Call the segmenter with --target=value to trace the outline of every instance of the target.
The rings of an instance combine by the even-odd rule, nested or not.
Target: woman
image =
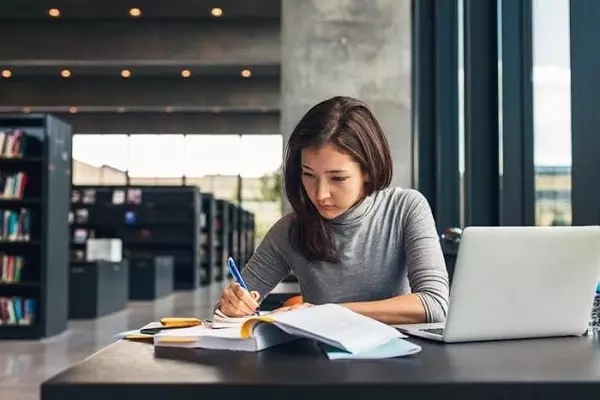
[[[225,289],[218,307],[227,316],[242,316],[254,313],[259,307],[259,299],[267,294],[291,272],[297,277],[305,304],[284,308],[304,307],[314,304],[337,303],[359,313],[389,324],[436,322],[445,320],[449,296],[448,276],[433,217],[426,199],[414,189],[388,188],[392,175],[392,163],[387,140],[380,124],[366,105],[358,100],[346,97],[334,97],[316,105],[302,118],[291,135],[286,150],[283,170],[285,191],[293,212],[282,217],[268,232],[243,270],[242,275],[252,294],[234,283]]]

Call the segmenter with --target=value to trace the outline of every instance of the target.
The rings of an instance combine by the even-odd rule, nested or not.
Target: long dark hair
[[[338,150],[352,157],[360,166],[367,178],[362,196],[370,196],[374,191],[384,189],[390,184],[393,170],[389,147],[385,134],[378,120],[366,104],[354,98],[338,96],[324,101],[311,108],[301,119],[292,133],[286,147],[283,167],[284,187],[287,198],[293,210],[290,228],[290,242],[292,247],[310,261],[318,261],[339,262],[339,257],[329,221],[321,217],[317,210],[310,200],[302,184],[301,151],[306,148],[319,148],[328,143],[332,145]]]

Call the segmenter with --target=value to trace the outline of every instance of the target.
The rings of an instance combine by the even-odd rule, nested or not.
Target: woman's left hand
[[[288,311],[292,310],[297,309],[312,307],[314,305],[310,303],[298,303],[300,304],[295,304],[290,306],[286,306],[280,307],[272,311],[271,313],[274,313]]]

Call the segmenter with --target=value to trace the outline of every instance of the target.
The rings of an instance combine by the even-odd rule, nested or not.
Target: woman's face
[[[342,214],[351,207],[362,197],[365,183],[365,177],[359,165],[348,155],[338,151],[332,145],[328,144],[320,148],[303,149],[301,153],[302,173],[302,183],[311,201],[323,218],[332,219]]]

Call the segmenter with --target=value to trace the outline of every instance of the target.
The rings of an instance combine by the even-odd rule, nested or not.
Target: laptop
[[[570,227],[466,227],[462,234],[456,261],[446,321],[442,323],[395,325],[402,333],[448,343],[581,335],[587,332],[592,310],[597,284],[600,278],[600,226]]]

